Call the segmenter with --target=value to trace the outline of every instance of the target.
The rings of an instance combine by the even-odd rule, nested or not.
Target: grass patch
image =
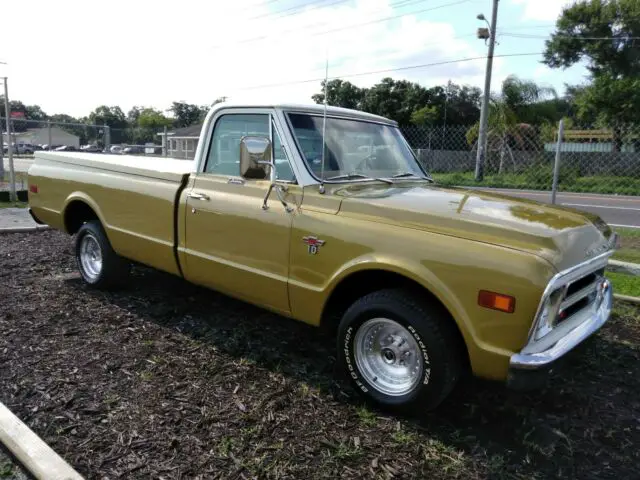
[[[612,257],[613,259],[632,263],[640,263],[640,229],[620,228],[616,228],[615,231],[620,237],[620,247]]]
[[[432,173],[432,177],[439,183],[446,186],[471,186],[493,188],[505,188],[543,190],[551,190],[552,184],[552,175],[544,169],[531,169],[531,171],[523,173],[487,174],[482,182],[475,181],[474,172],[436,173]],[[580,192],[627,195],[640,195],[640,177],[619,177],[615,176],[581,177],[574,172],[567,172],[559,183],[559,190],[565,192]]]
[[[640,264],[640,250],[628,248],[622,248],[617,251],[612,257],[613,259],[621,261]]]
[[[610,279],[612,283],[614,293],[636,297],[640,297],[640,277],[616,272],[606,272],[606,277]]]
[[[640,239],[640,228],[636,229],[630,228],[615,228],[615,231],[623,240]]]
[[[7,208],[26,208],[28,207],[28,203],[19,201],[15,203],[9,202],[0,202],[0,209]]]
[[[14,478],[15,472],[14,466],[10,463],[6,462],[0,462],[0,478]]]

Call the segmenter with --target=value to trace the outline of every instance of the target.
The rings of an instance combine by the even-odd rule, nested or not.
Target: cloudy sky
[[[306,102],[319,88],[319,80],[324,77],[325,59],[329,58],[329,77],[341,76],[363,87],[373,84],[385,76],[408,79],[429,86],[451,81],[482,86],[486,60],[456,61],[486,55],[485,43],[475,37],[476,28],[484,24],[475,18],[481,11],[490,20],[492,0],[235,0],[231,2],[220,0],[113,0],[101,3],[78,0],[29,0],[27,13],[23,2],[2,0],[3,29],[0,50],[0,76],[9,76],[10,98],[41,106],[48,113],[66,113],[76,116],[86,115],[98,105],[120,105],[125,112],[134,104],[166,109],[174,99],[205,105],[224,95],[235,101],[256,100]],[[566,71],[552,71],[539,63],[545,40],[562,8],[569,0],[500,0],[496,55],[533,53],[537,55],[495,58],[492,89],[496,91],[507,74],[514,74],[556,87],[562,94],[564,83],[581,83],[586,73],[580,65]],[[530,35],[536,38],[513,38],[512,33]],[[421,68],[385,71],[417,66]]]

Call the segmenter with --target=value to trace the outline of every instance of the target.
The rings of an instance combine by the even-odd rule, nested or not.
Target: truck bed
[[[80,227],[75,220],[87,208],[92,210],[103,226],[113,248],[120,256],[175,274],[180,274],[180,268],[176,258],[177,212],[177,201],[193,169],[193,161],[159,157],[150,157],[72,152],[36,152],[35,161],[28,171],[29,201],[33,214],[43,222],[72,234]]]
[[[183,160],[166,157],[150,157],[130,155],[101,154],[77,152],[51,152],[37,151],[35,155],[36,161],[40,159],[122,173],[137,175],[180,183],[184,174],[194,171],[195,167],[192,160]]]

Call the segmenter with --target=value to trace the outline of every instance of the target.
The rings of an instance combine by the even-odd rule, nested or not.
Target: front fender
[[[331,278],[325,290],[325,303],[323,307],[323,311],[336,288],[351,275],[368,271],[375,272],[387,272],[396,274],[408,279],[427,290],[440,301],[452,316],[466,341],[474,336],[474,327],[464,306],[453,290],[440,280],[436,274],[423,264],[398,255],[384,254],[386,255],[367,254],[350,261],[339,269]]]

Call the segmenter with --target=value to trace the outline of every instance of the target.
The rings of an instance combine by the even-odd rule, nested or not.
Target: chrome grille
[[[570,318],[577,313],[590,306],[596,300],[598,289],[602,282],[604,275],[603,269],[586,275],[566,285],[563,289],[564,291],[562,297],[554,323],[556,325]]]

